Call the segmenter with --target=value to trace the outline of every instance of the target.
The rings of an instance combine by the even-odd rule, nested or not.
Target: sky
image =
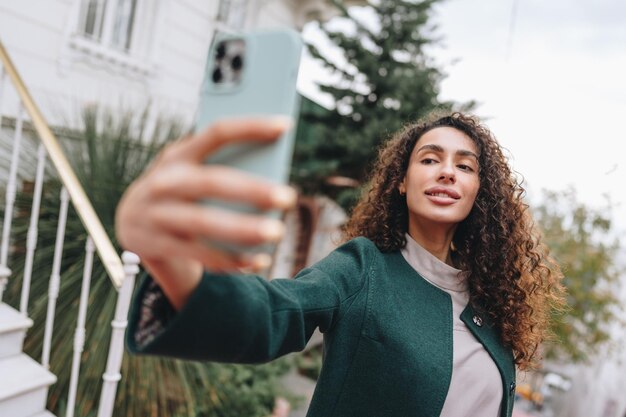
[[[603,207],[607,194],[614,205],[614,219],[620,236],[626,233],[626,3],[620,0],[448,0],[437,5],[433,19],[438,26],[436,33],[443,39],[430,53],[447,75],[441,85],[441,98],[459,101],[476,100],[479,104],[475,112],[484,119],[508,154],[512,167],[523,176],[531,201],[537,201],[542,189],[561,190],[572,187],[576,190],[579,200],[593,207]],[[327,79],[328,75],[310,59],[304,58],[298,88],[306,95],[328,104],[328,99],[317,93],[314,81]],[[321,37],[313,24],[304,30],[305,39],[317,42]]]

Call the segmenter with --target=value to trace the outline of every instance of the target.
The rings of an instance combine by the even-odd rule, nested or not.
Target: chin
[[[459,224],[459,223],[463,221],[463,218],[445,218],[435,217],[437,218],[427,219],[434,223],[442,225],[455,226]]]
[[[456,214],[458,213],[424,213],[418,216],[421,217],[426,221],[441,224],[455,225],[461,222],[466,218],[467,218],[467,214],[462,213]]]
[[[410,203],[409,205],[409,217],[412,217],[420,223],[426,224],[429,223],[444,226],[454,226],[460,223],[468,217],[470,210],[462,210],[462,207],[428,207],[427,202],[420,202],[413,205],[413,211]]]

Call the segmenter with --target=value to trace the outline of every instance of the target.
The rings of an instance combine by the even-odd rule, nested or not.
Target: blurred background
[[[535,0],[206,0],[0,0],[0,40],[68,157],[114,245],[113,214],[121,193],[163,144],[191,129],[209,46],[216,32],[287,27],[301,32],[306,43],[297,86],[302,97],[291,180],[301,193],[297,208],[285,215],[290,232],[279,246],[269,277],[287,277],[324,256],[337,245],[340,229],[362,189],[378,145],[401,126],[439,107],[469,111],[481,116],[503,146],[527,191],[526,199],[565,276],[570,310],[554,317],[554,340],[543,345],[544,365],[535,372],[517,375],[517,416],[626,417],[626,331],[626,248],[626,171],[623,121],[626,116],[626,4],[618,0],[545,1]],[[316,334],[305,352],[263,367],[198,365],[159,359],[124,358],[114,416],[267,416],[276,397],[286,397],[292,404],[291,417],[304,416],[321,364],[321,336]],[[13,244],[8,261],[14,273],[24,270],[23,250],[33,189],[38,135],[4,69],[0,74],[0,188],[17,190]],[[57,212],[41,215],[35,269],[42,277],[33,285],[29,315],[35,323],[25,343],[25,352],[38,356],[45,314]],[[77,409],[79,415],[94,415],[107,351],[97,347],[108,332],[88,327]],[[56,336],[53,346],[51,370],[59,377],[48,393],[48,408],[58,415],[66,414],[68,377],[62,371],[72,349],[68,337]],[[109,322],[113,304],[110,285],[92,286],[90,322]],[[63,263],[61,297],[70,297],[80,285],[82,257],[70,255]],[[76,303],[68,300],[57,314],[56,327],[60,335],[74,332]],[[18,133],[25,138],[14,188],[10,186],[12,145]],[[46,167],[47,207],[57,207],[59,185],[53,168]],[[82,249],[86,241],[77,215],[71,216],[66,239]],[[18,305],[20,280],[10,278],[4,303]],[[105,268],[96,261],[94,279],[107,282]],[[149,383],[158,374],[159,384]]]

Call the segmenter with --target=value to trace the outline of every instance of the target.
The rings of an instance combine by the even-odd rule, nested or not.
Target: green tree
[[[350,9],[335,1],[341,16],[320,26],[321,30],[334,45],[344,59],[339,60],[330,58],[330,54],[309,43],[308,50],[335,77],[337,81],[319,84],[320,90],[332,96],[335,106],[329,111],[311,107],[309,102],[304,108],[295,151],[292,180],[308,194],[322,193],[334,198],[345,208],[350,208],[360,190],[353,188],[338,188],[328,184],[331,177],[349,177],[356,184],[363,183],[381,142],[407,122],[417,119],[436,107],[453,108],[455,104],[439,100],[439,84],[444,75],[426,51],[436,44],[435,28],[431,21],[434,6],[439,0],[379,0],[369,2],[366,8]],[[473,107],[474,102],[457,106],[463,110]]]
[[[192,417],[260,417],[270,415],[275,396],[285,394],[281,390],[278,378],[289,369],[290,362],[284,360],[261,366],[243,366],[181,361],[163,358],[125,355],[114,412],[114,416]],[[175,122],[160,121],[148,142],[138,140],[145,136],[146,114],[127,114],[119,118],[107,113],[100,119],[97,109],[90,108],[83,115],[84,128],[79,132],[64,132],[63,144],[70,161],[111,239],[119,249],[114,234],[114,213],[120,197],[129,184],[142,172],[162,146],[169,140],[180,136],[183,131]],[[51,387],[48,406],[57,415],[64,415],[69,382],[68,364],[72,362],[72,337],[75,327],[84,261],[85,231],[76,213],[69,209],[61,274],[61,287],[56,311],[50,370],[58,376],[58,382]],[[116,294],[101,263],[96,258],[93,269],[87,323],[87,335],[82,360],[76,410],[78,416],[92,416],[96,414],[111,331],[110,323],[115,306]],[[33,271],[29,309],[29,315],[34,322],[25,343],[24,350],[34,358],[40,358],[47,305],[47,293],[59,212],[61,184],[55,176],[49,176],[44,185],[39,223],[39,236]],[[18,195],[13,232],[15,237],[12,266],[13,274],[6,295],[6,302],[17,307],[24,264],[23,256],[32,200],[32,187],[25,186]]]
[[[611,205],[608,201],[605,207],[593,208],[578,201],[575,192],[571,189],[562,192],[544,192],[543,201],[534,211],[552,255],[561,266],[564,276],[564,284],[568,292],[567,298],[568,310],[563,314],[555,317],[553,329],[556,337],[555,341],[547,345],[546,356],[564,358],[568,360],[581,361],[598,352],[600,347],[606,344],[610,337],[608,327],[618,319],[617,312],[619,301],[614,294],[615,284],[621,273],[615,258],[620,247],[611,227]]]

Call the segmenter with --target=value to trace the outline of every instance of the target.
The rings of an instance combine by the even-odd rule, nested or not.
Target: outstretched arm
[[[323,333],[331,332],[356,299],[365,296],[364,288],[372,269],[370,265],[375,248],[371,242],[362,237],[348,242],[311,267],[303,270],[293,279],[276,279],[269,281],[259,276],[205,273],[185,304],[179,311],[174,311],[152,279],[145,280],[139,290],[129,318],[128,345],[130,350],[136,353],[171,356],[188,359],[243,363],[256,363],[265,362],[290,352],[302,350],[317,327]]]

